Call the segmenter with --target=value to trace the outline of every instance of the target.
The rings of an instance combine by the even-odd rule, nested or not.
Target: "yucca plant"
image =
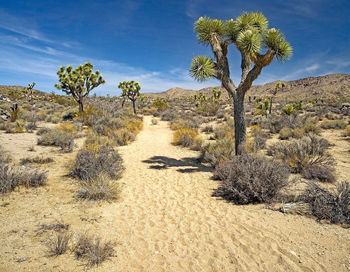
[[[235,136],[235,146],[236,154],[246,153],[246,126],[244,116],[244,98],[246,93],[251,87],[253,82],[260,74],[263,68],[271,63],[274,57],[283,62],[290,58],[292,54],[292,48],[285,39],[281,31],[274,28],[268,28],[268,21],[262,13],[258,12],[244,13],[235,19],[224,21],[207,17],[201,17],[195,23],[194,29],[197,34],[197,40],[205,45],[210,45],[216,59],[205,56],[198,56],[193,58],[190,70],[190,75],[199,81],[204,81],[213,77],[221,81],[222,85],[233,99],[234,103]],[[241,55],[241,79],[237,87],[235,85],[230,76],[229,64],[227,55],[229,44],[233,44],[239,51]]]
[[[141,87],[139,83],[138,82],[130,81],[124,81],[119,83],[118,88],[121,88],[122,90],[122,94],[121,96],[123,100],[122,104],[124,105],[125,101],[126,97],[127,98],[132,101],[134,114],[136,114],[136,105],[135,103],[137,99],[141,94],[140,91]]]
[[[68,95],[72,95],[72,96],[79,105],[79,112],[82,113],[84,108],[83,103],[84,98],[90,93],[90,91],[101,84],[105,83],[103,77],[98,70],[93,73],[93,65],[88,62],[83,65],[79,66],[73,70],[72,66],[70,65],[66,67],[61,66],[57,73],[59,77],[60,84],[55,84],[55,87],[64,92]]]

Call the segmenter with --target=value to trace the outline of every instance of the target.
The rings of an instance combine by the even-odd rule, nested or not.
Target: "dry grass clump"
[[[66,152],[71,152],[73,151],[74,143],[74,135],[71,133],[59,128],[54,128],[56,129],[47,130],[46,133],[41,134],[41,136],[38,140],[38,145],[42,145],[55,146],[61,147],[62,150]]]
[[[219,163],[216,167],[214,174],[214,178],[220,180],[220,186],[213,195],[221,197],[236,204],[263,203],[269,203],[275,198],[280,189],[286,186],[288,182],[289,172],[288,167],[279,163],[271,161],[265,158],[248,155],[242,156],[235,156],[230,160]]]
[[[200,146],[201,142],[201,139],[196,129],[185,127],[181,127],[174,132],[173,137],[173,144],[176,145],[180,145],[184,147],[189,147]]]
[[[347,123],[343,120],[325,120],[320,124],[321,128],[326,129],[345,129],[347,125]]]
[[[80,150],[77,155],[71,174],[72,176],[82,180],[89,180],[96,179],[100,173],[105,173],[111,178],[116,179],[120,178],[121,174],[123,170],[122,159],[117,151],[110,147],[101,147],[98,152],[96,152],[89,150]]]
[[[343,182],[338,185],[335,192],[332,192],[321,187],[315,183],[309,183],[308,187],[305,193],[300,197],[302,201],[310,204],[312,213],[317,219],[330,221],[332,223],[350,224],[350,182]]]
[[[222,139],[226,137],[234,137],[234,128],[226,123],[221,125],[220,125],[214,128],[214,135],[215,139]]]
[[[97,266],[106,260],[115,255],[115,251],[114,250],[112,241],[102,242],[101,238],[85,235],[87,234],[81,234],[78,238],[74,248],[74,252],[77,259],[82,259],[87,261],[87,266],[91,267],[93,266]]]
[[[37,187],[46,185],[47,181],[47,173],[39,170],[35,168],[21,167],[12,167],[3,163],[0,163],[0,193],[8,193],[12,191],[19,186],[24,186],[28,188],[31,187]]]
[[[32,163],[39,164],[45,164],[50,163],[55,161],[50,157],[45,157],[47,158],[36,156],[38,157],[28,158],[23,158],[20,160],[20,164],[23,165]]]
[[[266,141],[268,136],[259,126],[255,125],[250,127],[251,131],[251,133],[250,133],[252,137],[247,137],[247,151],[250,153],[254,153],[265,148],[266,146]]]
[[[335,182],[336,178],[334,174],[334,169],[332,166],[328,166],[324,165],[323,166],[315,165],[310,165],[303,169],[301,173],[302,177],[303,177],[307,179],[312,179],[317,180],[323,182]]]
[[[327,140],[317,137],[314,135],[309,135],[298,140],[293,140],[289,142],[283,142],[277,143],[269,147],[268,154],[281,159],[290,166],[292,172],[297,173],[301,173],[303,170],[312,166],[327,167],[334,165],[334,159],[329,152],[326,151],[329,145]]]
[[[120,184],[114,180],[111,179],[108,175],[104,173],[100,173],[97,177],[93,179],[83,180],[79,182],[80,188],[77,194],[78,198],[90,200],[106,200],[108,201],[117,199],[120,193]]]
[[[58,124],[57,128],[64,131],[65,132],[73,135],[76,136],[78,132],[78,127],[72,123],[68,122],[66,122]]]
[[[200,130],[204,133],[209,134],[214,132],[214,129],[212,125],[207,125]]]
[[[89,133],[86,138],[84,144],[84,148],[85,150],[89,150],[94,152],[98,152],[103,146],[108,147],[112,147],[116,145],[115,141],[109,137],[105,136],[99,136],[98,134],[94,133]]]
[[[121,129],[114,130],[111,134],[111,135],[113,138],[113,139],[118,146],[122,146],[127,145],[131,142],[135,140],[136,136],[136,133],[132,131],[131,131],[127,128],[119,128]]]
[[[69,248],[69,243],[72,237],[72,234],[68,232],[58,232],[55,237],[49,240],[46,245],[48,249],[50,256],[56,256],[64,254]]]
[[[233,137],[229,135],[225,137],[207,145],[202,147],[201,150],[200,160],[209,163],[213,166],[216,166],[219,162],[228,160],[235,156],[235,146],[234,137]]]
[[[118,117],[112,117],[104,116],[99,119],[94,123],[92,127],[94,131],[99,135],[108,137],[114,141],[116,145],[121,146],[126,145],[135,140],[136,136],[143,128],[143,122],[141,118],[134,116],[130,116],[125,114]]]

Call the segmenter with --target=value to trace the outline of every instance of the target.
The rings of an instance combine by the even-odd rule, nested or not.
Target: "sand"
[[[284,214],[266,209],[264,205],[252,205],[238,206],[210,196],[218,183],[210,179],[211,169],[196,162],[199,153],[171,145],[172,133],[166,122],[161,121],[156,125],[151,125],[151,117],[145,117],[143,130],[132,144],[119,148],[126,169],[121,180],[123,187],[120,199],[114,203],[78,201],[73,197],[77,187],[73,181],[65,175],[69,172],[67,166],[74,157],[76,152],[67,155],[48,147],[55,162],[48,165],[49,175],[48,185],[44,188],[34,189],[22,189],[0,198],[0,221],[2,226],[0,233],[0,271],[84,271],[84,262],[76,260],[71,252],[57,257],[48,257],[45,242],[54,232],[37,233],[41,224],[50,224],[61,221],[71,225],[70,230],[75,233],[87,232],[115,242],[116,255],[92,271],[259,271],[350,271],[350,230],[339,226],[319,223],[314,219],[296,215]],[[11,142],[7,134],[0,134],[1,144],[4,140]]]

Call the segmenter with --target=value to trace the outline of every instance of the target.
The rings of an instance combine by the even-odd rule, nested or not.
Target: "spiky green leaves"
[[[213,34],[217,35],[219,37],[224,37],[226,34],[226,27],[223,21],[217,19],[213,19],[206,17],[201,17],[195,22],[195,26],[194,29],[197,34],[197,39],[201,42],[208,45]]]
[[[197,20],[194,28],[197,33],[197,37],[199,41],[205,44],[212,43],[215,39],[219,39],[222,41],[227,40],[235,44],[238,49],[244,54],[250,56],[252,60],[255,60],[258,53],[261,53],[262,48],[271,49],[278,60],[284,61],[291,57],[292,53],[292,48],[286,40],[281,32],[273,28],[268,29],[268,21],[262,13],[258,12],[253,12],[249,13],[244,13],[236,18],[235,20],[232,19],[225,22],[219,20],[206,17],[202,17]]]
[[[201,82],[207,80],[215,75],[215,64],[212,58],[210,58],[206,56],[199,56],[194,58],[193,57],[192,63],[190,69],[190,75],[197,80]]]
[[[141,87],[139,83],[134,81],[124,81],[119,83],[118,88],[122,89],[122,97],[127,97],[131,100],[133,101],[136,100],[137,97],[141,95],[140,92]]]
[[[237,44],[241,52],[242,52],[248,55],[260,53],[259,52],[261,49],[261,44],[262,38],[260,34],[249,29],[239,33],[237,39]]]
[[[253,12],[251,13],[244,13],[238,17],[234,20],[232,19],[226,22],[226,26],[227,36],[231,42],[236,43],[238,38],[244,33],[249,30],[254,34],[254,39],[258,35],[260,35],[266,31],[268,27],[268,21],[265,16],[261,13],[257,12]]]
[[[278,30],[274,28],[272,28],[268,30],[264,36],[264,38],[263,43],[264,47],[272,49],[275,53],[276,54],[276,58],[281,61],[284,61],[288,59],[292,56],[292,48],[288,42],[285,39],[284,35]]]

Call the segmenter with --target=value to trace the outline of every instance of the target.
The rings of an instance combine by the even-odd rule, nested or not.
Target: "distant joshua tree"
[[[272,95],[270,98],[269,109],[269,114],[273,113],[272,112],[272,109],[273,97],[275,97],[279,90],[280,89],[286,87],[286,83],[284,82],[278,82],[275,84],[275,88],[271,91]]]
[[[79,112],[83,113],[84,109],[83,102],[85,97],[89,94],[91,90],[100,85],[106,83],[99,71],[92,72],[94,66],[88,62],[83,65],[79,66],[73,70],[72,66],[70,65],[66,68],[63,66],[59,69],[57,73],[59,77],[60,84],[55,84],[55,87],[64,92],[68,95],[72,95],[73,97],[79,105]]]
[[[30,102],[32,100],[33,92],[34,92],[33,89],[36,84],[35,82],[30,83],[32,84],[28,84],[28,87],[24,88],[24,89],[25,94]]]
[[[252,85],[253,81],[259,76],[263,68],[271,63],[275,57],[282,62],[290,58],[292,54],[292,48],[285,39],[281,31],[274,28],[268,28],[268,21],[262,13],[256,12],[242,14],[234,20],[224,21],[207,17],[202,17],[197,20],[194,27],[198,40],[205,45],[210,45],[216,60],[207,56],[193,57],[190,73],[196,80],[203,81],[213,77],[221,81],[222,85],[233,99],[234,109],[235,135],[235,151],[237,155],[246,153],[246,126],[244,116],[244,99],[245,95]],[[230,72],[227,54],[230,43],[233,44],[239,51],[241,55],[241,79],[237,88],[230,77]]]
[[[122,105],[123,107],[124,105],[126,97],[127,98],[132,101],[134,114],[136,114],[136,105],[135,103],[137,99],[141,94],[140,91],[141,87],[139,83],[138,82],[130,81],[124,81],[119,83],[118,88],[122,89],[122,94],[121,96],[123,100]]]

